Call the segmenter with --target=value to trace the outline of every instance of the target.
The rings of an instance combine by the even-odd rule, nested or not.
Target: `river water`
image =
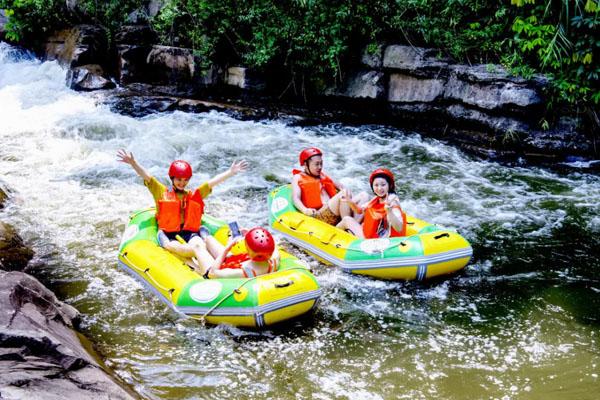
[[[107,365],[144,398],[155,399],[398,399],[469,399],[492,398],[596,399],[600,390],[600,177],[582,172],[554,172],[534,167],[510,167],[472,157],[452,147],[416,134],[379,126],[342,126],[291,127],[283,121],[244,122],[216,112],[193,114],[178,112],[136,118],[115,114],[102,101],[101,95],[76,93],[64,87],[65,72],[55,63],[43,63],[0,43],[0,178],[12,191],[13,200],[0,216],[17,227],[24,240],[36,251],[32,272],[83,315],[83,333],[92,340]],[[325,293],[315,314],[262,333],[223,326],[205,327],[194,321],[180,318],[117,266],[117,247],[130,212],[151,205],[151,197],[131,168],[116,161],[117,148],[129,149],[150,172],[164,181],[169,162],[177,157],[192,161],[195,172],[193,186],[228,167],[233,159],[247,158],[252,168],[217,187],[207,201],[208,213],[227,220],[237,219],[244,226],[267,224],[266,195],[272,188],[288,181],[300,149],[313,144],[325,150],[325,169],[353,190],[367,190],[367,176],[374,166],[390,167],[400,178],[398,191],[406,211],[424,220],[455,228],[473,244],[474,258],[462,273],[432,283],[390,282],[350,275],[316,262],[300,250],[284,243],[294,254],[310,263]]]

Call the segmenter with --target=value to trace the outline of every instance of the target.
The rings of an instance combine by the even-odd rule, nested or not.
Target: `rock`
[[[453,124],[462,125],[471,128],[478,127],[486,131],[490,131],[492,137],[496,136],[500,138],[504,145],[510,142],[517,142],[520,137],[530,130],[530,126],[526,123],[518,119],[502,116],[492,115],[479,110],[469,108],[459,104],[455,104],[444,108],[449,120],[452,120]]]
[[[438,79],[423,79],[398,73],[390,74],[388,97],[389,102],[434,102],[443,95],[445,81]]]
[[[148,17],[153,18],[159,14],[159,13],[165,5],[166,4],[166,0],[150,0],[147,5]]]
[[[45,46],[45,57],[49,60],[56,60],[62,65],[72,68],[85,65],[92,64],[104,65],[108,59],[108,44],[107,33],[105,29],[99,26],[93,25],[77,25],[71,29],[67,29],[56,32],[47,39]]]
[[[21,271],[25,269],[28,263],[32,258],[34,254],[32,250],[25,246],[22,239],[17,233],[12,226],[0,221],[0,268],[6,270],[17,270]]]
[[[0,272],[0,390],[3,399],[58,399],[62,400],[79,399],[134,399],[131,395],[114,382],[82,345],[77,335],[71,328],[79,320],[79,313],[72,307],[57,300],[55,295],[34,278],[21,272]]]
[[[150,79],[146,61],[151,50],[151,47],[130,45],[117,45],[118,61],[118,66],[117,71],[118,75],[118,79],[121,84],[127,84],[135,82],[144,82]]]
[[[154,44],[158,41],[158,35],[149,25],[123,25],[115,36],[115,43],[120,44],[126,44],[138,46],[150,46]]]
[[[154,45],[147,57],[147,61],[151,82],[179,84],[178,83],[190,82],[194,76],[195,70],[195,60],[191,49],[167,46],[162,46]]]
[[[480,108],[492,110],[499,109],[513,110],[518,109],[522,112],[529,108],[539,105],[542,101],[536,90],[528,87],[526,85],[512,82],[496,81],[492,80],[485,84],[471,82],[460,79],[460,75],[452,73],[448,81],[445,86],[444,97],[450,99]]]
[[[112,111],[138,118],[151,114],[159,112],[171,111],[177,103],[178,99],[173,97],[153,96],[128,96],[130,95],[112,98],[109,105]]]
[[[1,181],[0,184],[0,209],[4,208],[4,206],[9,197],[8,193],[10,192],[8,190],[4,188],[4,186]]]
[[[383,45],[379,45],[374,48],[376,49],[371,49],[368,47],[365,48],[361,57],[361,63],[365,66],[378,70],[382,68],[383,64]]]
[[[341,90],[333,91],[327,94],[345,97],[361,99],[380,99],[384,97],[385,93],[385,86],[384,73],[376,71],[359,71],[352,73],[346,84]]]
[[[431,76],[432,73],[438,75],[444,73],[448,66],[448,60],[438,58],[439,51],[434,49],[419,48],[410,46],[393,45],[386,47],[383,58],[383,67],[386,68],[401,71],[409,72],[413,75],[418,76]]]
[[[108,79],[104,77],[104,72],[100,66],[96,64],[86,65],[70,69],[67,73],[67,85],[72,89],[78,91],[88,91],[110,89],[114,88],[116,85]]]
[[[243,67],[231,67],[226,70],[224,80],[226,85],[233,86],[246,90],[253,91],[261,91],[265,89],[266,83],[263,77],[250,69]]]
[[[587,138],[580,128],[578,119],[571,117],[561,117],[554,129],[542,130],[533,130],[528,132],[524,141],[531,150],[539,152],[565,153],[570,154],[587,154],[594,153],[594,147],[592,141]]]

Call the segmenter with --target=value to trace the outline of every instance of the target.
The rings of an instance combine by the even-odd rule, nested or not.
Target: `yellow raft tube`
[[[321,289],[306,264],[279,248],[281,259],[278,271],[254,278],[204,279],[179,258],[159,246],[157,240],[157,227],[154,208],[137,212],[133,215],[123,235],[119,251],[119,266],[132,275],[170,307],[178,313],[213,324],[227,324],[244,327],[261,328],[300,316],[315,308],[321,295]],[[205,215],[202,223],[222,244],[228,241],[229,227],[223,222]],[[233,253],[244,251],[243,241],[232,248]]]
[[[454,231],[442,229],[437,226],[407,215],[407,236],[398,238],[361,239],[347,232],[301,213],[293,206],[291,185],[285,185],[272,191],[269,196],[269,211],[270,225],[292,243],[308,251],[321,261],[341,267],[343,271],[390,280],[422,280],[456,272],[466,266],[472,255],[472,249],[469,243],[460,235]]]

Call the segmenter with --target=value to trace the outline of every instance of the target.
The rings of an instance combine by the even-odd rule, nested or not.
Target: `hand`
[[[318,210],[312,208],[308,208],[305,210],[305,214],[314,217],[318,212]]]
[[[234,175],[238,173],[243,172],[247,170],[249,165],[247,161],[245,160],[234,160],[229,170],[232,175]]]
[[[135,160],[132,152],[126,153],[128,152],[123,149],[119,149],[121,150],[118,150],[117,155],[118,161],[132,165],[135,163]]]
[[[239,237],[231,237],[228,242],[225,248],[225,251],[228,252],[232,249],[231,248],[235,246],[239,241],[243,239],[244,238],[237,236]]]
[[[385,204],[385,208],[391,208],[395,206],[401,207],[400,206],[400,202],[398,196],[394,194],[390,194],[386,200]]]

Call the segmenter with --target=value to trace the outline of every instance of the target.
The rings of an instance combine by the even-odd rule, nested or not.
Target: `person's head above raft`
[[[182,160],[176,160],[171,163],[168,172],[168,174],[176,191],[184,191],[189,181],[192,176],[192,168],[190,164],[186,161]]]
[[[245,235],[245,241],[247,253],[252,261],[261,262],[268,261],[271,257],[275,249],[275,242],[273,237],[270,232],[263,228],[255,227],[247,232]]]
[[[300,165],[304,167],[304,172],[310,176],[319,177],[321,173],[323,166],[323,162],[322,158],[323,154],[321,150],[315,147],[304,148],[300,153],[299,158]]]
[[[369,178],[369,182],[372,190],[375,195],[381,198],[386,196],[391,193],[395,193],[395,179],[393,174],[390,170],[383,168],[379,168],[374,170],[371,174]]]

